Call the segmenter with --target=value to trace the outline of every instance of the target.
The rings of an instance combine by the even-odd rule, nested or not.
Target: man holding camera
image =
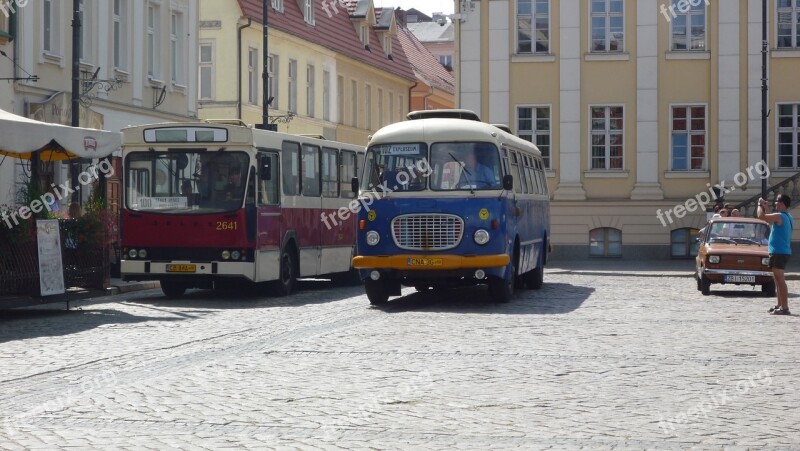
[[[770,308],[769,313],[776,315],[790,315],[788,304],[788,289],[785,277],[785,268],[791,254],[791,240],[793,228],[793,220],[788,211],[791,201],[790,197],[784,194],[778,194],[775,200],[776,213],[769,213],[769,204],[764,198],[759,199],[757,217],[769,223],[771,228],[768,244],[769,260],[769,267],[772,269],[778,302],[776,306]]]

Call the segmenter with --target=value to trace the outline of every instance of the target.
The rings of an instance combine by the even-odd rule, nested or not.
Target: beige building
[[[476,110],[486,122],[509,124],[516,134],[537,143],[546,157],[552,201],[552,238],[557,258],[615,257],[634,258],[672,258],[692,255],[696,251],[692,235],[706,223],[706,213],[696,202],[710,197],[713,186],[724,183],[724,201],[736,204],[760,193],[761,148],[761,0],[681,0],[671,4],[658,0],[503,0],[473,1],[457,1],[457,103],[463,108]],[[769,0],[769,104],[768,146],[769,186],[799,174],[800,164],[800,6]],[[795,183],[787,188],[789,195],[799,196]]]
[[[79,50],[82,95],[81,126],[117,131],[127,126],[195,118],[197,107],[197,48],[198,0],[83,0],[79,2],[82,28]],[[17,66],[16,77],[22,77],[27,73],[37,76],[39,81],[19,80],[10,85],[14,94],[0,97],[0,102],[11,100],[1,107],[16,114],[48,122],[71,125],[72,33],[72,2],[60,0],[33,0],[25,2],[17,2],[10,29],[14,37],[12,54]],[[7,169],[8,161],[0,165],[0,204],[14,201],[15,179],[19,181],[27,170],[17,163],[15,170]],[[42,175],[60,184],[69,178],[68,166],[50,162],[43,168]],[[12,64],[2,64],[4,77],[12,76]],[[6,24],[4,13],[0,12],[0,24]],[[7,48],[10,44],[3,44],[0,36],[0,47]],[[0,90],[7,89],[5,82]]]
[[[269,95],[272,99],[269,110],[270,122],[276,123],[280,132],[320,135],[338,141],[366,145],[368,136],[384,125],[404,119],[408,110],[410,89],[414,84],[414,74],[399,42],[393,9],[376,10],[371,0],[346,1],[272,0],[269,12]],[[237,118],[249,124],[261,124],[263,99],[262,0],[200,0],[201,10],[199,85],[200,116],[204,118]]]

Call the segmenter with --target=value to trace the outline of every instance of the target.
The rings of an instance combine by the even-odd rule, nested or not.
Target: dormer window
[[[314,0],[303,0],[304,8],[303,6],[303,11],[305,22],[311,25],[315,25],[314,14]]]
[[[282,13],[284,12],[284,7],[283,0],[271,0],[272,8],[276,11]]]
[[[387,34],[383,36],[383,45],[384,51],[387,56],[391,58],[392,54],[392,39],[391,35]]]
[[[370,40],[369,31],[369,27],[367,24],[363,23],[360,26],[360,39],[364,47],[364,48],[369,49]]]

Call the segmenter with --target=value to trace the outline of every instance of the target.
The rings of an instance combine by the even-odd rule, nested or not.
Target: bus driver
[[[477,150],[473,149],[468,152],[458,186],[461,189],[468,189],[472,187],[479,189],[484,188],[499,188],[499,184],[497,181],[493,170],[478,161],[477,154]]]

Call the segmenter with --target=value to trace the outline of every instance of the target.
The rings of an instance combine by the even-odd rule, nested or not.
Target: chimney
[[[399,7],[397,7],[394,12],[397,23],[403,28],[407,28],[406,16],[406,12],[402,9]]]

